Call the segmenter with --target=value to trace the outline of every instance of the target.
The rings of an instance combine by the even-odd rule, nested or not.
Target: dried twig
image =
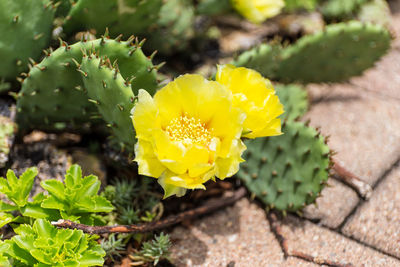
[[[372,187],[367,183],[357,176],[351,172],[349,171],[340,164],[339,164],[337,160],[333,160],[334,162],[333,168],[332,168],[336,175],[333,176],[334,178],[343,182],[354,189],[362,198],[366,199],[366,200],[370,198],[372,194]]]
[[[275,235],[279,243],[284,254],[284,258],[290,257],[294,257],[310,262],[321,265],[325,265],[333,267],[352,267],[352,264],[343,264],[329,260],[323,259],[319,257],[314,257],[308,254],[294,250],[289,250],[288,241],[283,235],[277,215],[273,212],[269,212],[267,215],[272,231]]]
[[[230,205],[234,203],[246,195],[246,191],[245,188],[241,188],[234,192],[233,196],[229,197],[224,197],[210,202],[200,207],[174,215],[162,220],[149,223],[134,225],[126,225],[104,226],[90,226],[82,224],[75,223],[71,221],[67,220],[60,220],[56,222],[52,222],[52,224],[58,227],[65,228],[82,230],[84,232],[92,234],[117,233],[138,233],[149,232],[162,229],[167,227],[173,225],[177,224],[185,220],[194,218],[202,215],[207,214],[222,208]]]

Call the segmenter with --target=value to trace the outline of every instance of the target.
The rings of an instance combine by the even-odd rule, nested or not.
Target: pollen
[[[208,129],[205,123],[202,123],[200,119],[198,119],[191,117],[186,116],[188,115],[184,115],[174,119],[170,123],[166,128],[166,131],[172,141],[181,141],[184,145],[195,144],[200,144],[206,146],[210,144],[212,137],[212,129]]]

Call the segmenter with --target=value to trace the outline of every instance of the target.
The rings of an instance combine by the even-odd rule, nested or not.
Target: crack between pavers
[[[383,173],[372,186],[373,192],[375,192],[375,190],[389,175],[393,170],[400,166],[400,156],[388,169],[383,172]],[[353,209],[346,217],[341,224],[337,227],[338,231],[342,232],[344,227],[352,218],[355,214],[367,201],[362,201],[364,200],[360,199],[356,206]]]
[[[275,212],[271,211],[266,213],[266,217],[270,225],[270,228],[278,242],[284,255],[285,261],[289,257],[293,257],[323,266],[338,267],[351,267],[354,265],[350,263],[341,263],[333,261],[317,256],[313,256],[303,252],[295,250],[290,250],[288,244],[288,240],[284,236],[282,232],[278,218]]]

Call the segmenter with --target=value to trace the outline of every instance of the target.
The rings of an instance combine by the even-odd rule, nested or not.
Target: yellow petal
[[[246,146],[244,144],[241,140],[237,140],[232,146],[232,151],[230,156],[226,158],[218,158],[216,162],[217,170],[216,176],[221,179],[225,179],[225,178],[233,176],[234,174],[238,172],[240,163],[244,161],[241,157],[241,154],[246,150]]]
[[[270,81],[261,76],[261,74],[253,70],[241,67],[237,68],[232,65],[224,65],[222,66],[218,66],[216,80],[227,87],[233,94],[233,105],[241,110],[246,114],[246,118],[243,124],[243,137],[253,138],[280,134],[280,121],[276,118],[284,112],[283,107],[275,93],[274,89]]]
[[[250,21],[254,23],[261,23],[267,19],[278,15],[281,11],[285,4],[283,0],[231,0],[233,7],[243,16]]]
[[[151,135],[152,130],[156,124],[156,115],[157,111],[152,98],[150,94],[146,91],[140,88],[138,95],[138,102],[131,111],[133,124],[136,131],[137,138],[145,139],[149,139]]]
[[[135,146],[135,153],[136,157],[134,161],[138,162],[138,168],[139,174],[154,177],[159,177],[166,169],[159,160],[154,153],[153,147],[152,147],[151,143],[142,139],[137,142]]]

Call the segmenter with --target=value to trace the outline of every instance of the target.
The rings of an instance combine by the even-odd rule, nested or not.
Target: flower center
[[[180,116],[180,117],[173,119],[170,123],[166,128],[166,131],[172,141],[180,141],[186,144],[200,144],[206,146],[208,146],[212,138],[211,131],[206,127],[205,123],[201,123],[200,119],[196,119],[192,117],[189,117],[185,115]]]

